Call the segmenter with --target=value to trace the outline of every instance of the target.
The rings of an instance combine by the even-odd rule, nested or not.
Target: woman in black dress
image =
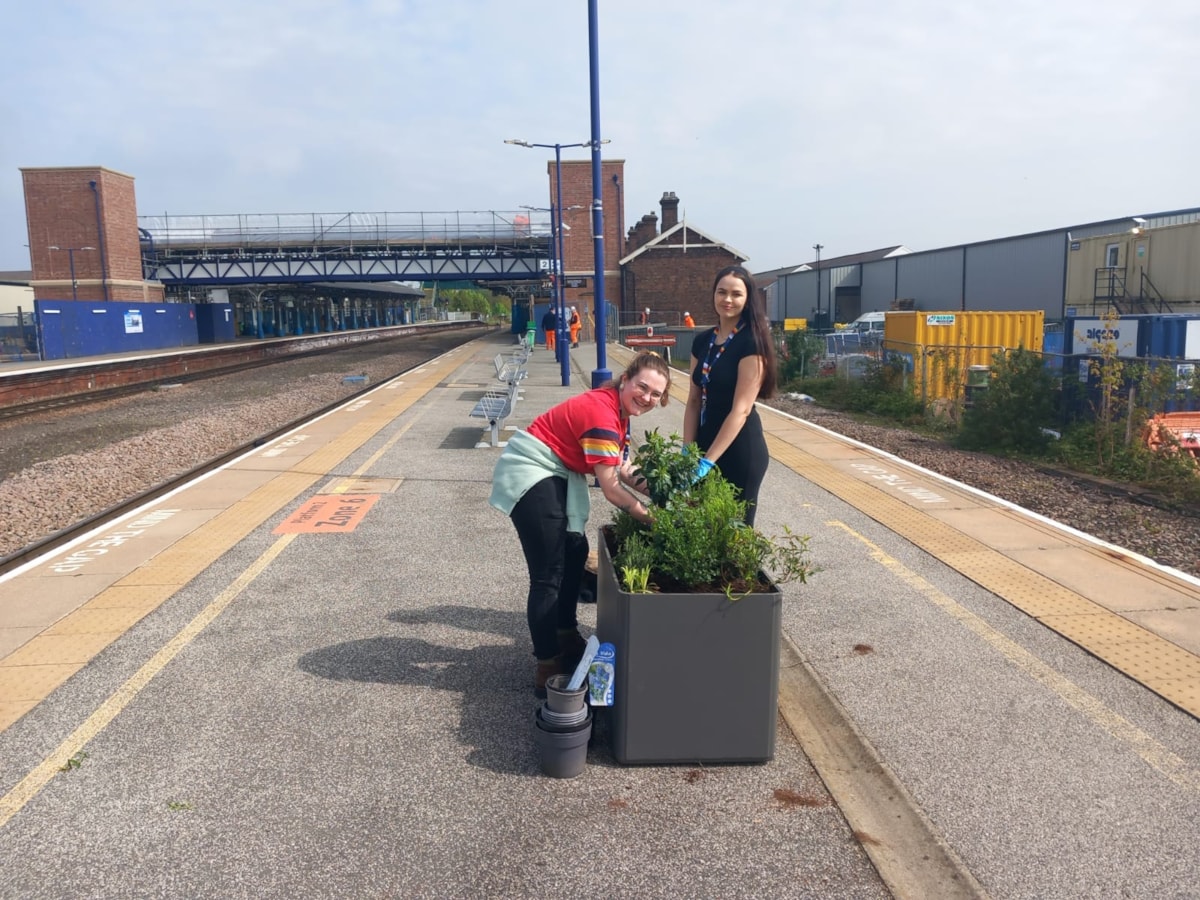
[[[776,386],[776,359],[763,299],[758,294],[752,275],[742,266],[729,266],[718,271],[714,284],[713,304],[719,324],[696,334],[691,354],[691,385],[684,417],[683,442],[695,441],[704,453],[696,474],[701,478],[716,464],[723,476],[741,490],[741,497],[747,504],[746,523],[754,525],[758,494],[770,459],[755,402],[773,396]]]

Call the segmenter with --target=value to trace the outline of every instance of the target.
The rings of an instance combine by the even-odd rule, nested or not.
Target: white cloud
[[[900,242],[920,249],[1126,214],[1200,204],[1190,155],[1199,129],[1191,113],[1200,75],[1188,64],[1200,36],[1200,11],[1188,0],[1136,5],[1109,0],[1080,4],[985,0],[978,3],[761,0],[735,9],[720,0],[600,0],[600,103],[607,155],[626,159],[625,220],[634,223],[667,190],[676,191],[691,222],[751,255],[755,268],[804,262],[818,240],[832,256]],[[23,6],[6,15],[13,48],[0,62],[0,115],[7,126],[0,147],[0,270],[28,265],[19,167],[99,164],[134,174],[143,213],[319,212],[508,209],[547,202],[546,152],[504,146],[504,138],[571,143],[590,139],[587,5],[550,0],[389,0],[158,4],[99,0],[88,4]]]

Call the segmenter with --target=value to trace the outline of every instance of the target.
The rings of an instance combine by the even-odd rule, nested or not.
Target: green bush
[[[823,341],[821,336],[803,329],[785,332],[782,352],[779,359],[779,383],[784,384],[793,380],[815,375],[823,350]]]
[[[1200,504],[1200,472],[1194,459],[1169,447],[1154,453],[1141,442],[1141,430],[1149,415],[1186,396],[1200,393],[1200,366],[1185,385],[1174,365],[1148,366],[1119,357],[1114,341],[1101,347],[1100,359],[1089,361],[1090,375],[1099,387],[1092,388],[1075,376],[1059,378],[1045,369],[1040,354],[1023,349],[995,356],[988,388],[976,394],[956,426],[954,411],[934,419],[935,405],[927,411],[908,385],[902,368],[887,361],[869,367],[864,378],[856,380],[838,376],[804,377],[798,372],[781,379],[782,391],[805,393],[822,406],[925,432],[955,428],[953,441],[959,448],[1001,455],[1048,458],[1075,470],[1141,486],[1173,503]],[[794,371],[781,362],[780,375]],[[1057,431],[1063,432],[1061,441],[1054,438]],[[961,373],[953,369],[955,384]]]
[[[995,354],[988,387],[977,393],[971,406],[965,409],[956,442],[962,449],[985,450],[1002,455],[1044,455],[1051,439],[1046,430],[1055,420],[1056,381],[1043,364],[1039,354],[1019,348],[1006,355]]]
[[[626,591],[657,590],[672,592],[722,592],[732,597],[764,588],[759,573],[769,572],[777,584],[793,581],[805,582],[812,570],[807,559],[807,539],[785,529],[785,535],[773,540],[745,523],[746,504],[737,495],[737,489],[715,470],[693,485],[691,480],[701,454],[696,444],[682,446],[677,434],[666,438],[652,430],[634,454],[636,472],[647,481],[653,522],[647,527],[622,510],[617,513],[612,527],[614,568],[624,578]],[[639,577],[649,570],[649,578]]]
[[[1098,425],[1093,422],[1081,422],[1070,427],[1054,448],[1053,458],[1067,468],[1146,488],[1171,503],[1193,506],[1200,503],[1200,472],[1194,459],[1170,444],[1156,452],[1138,440],[1124,446],[1125,424],[1119,422],[1107,427],[1110,434],[1098,436]],[[1098,441],[1114,449],[1098,462],[1096,448]]]
[[[924,421],[924,408],[905,380],[902,364],[897,361],[877,361],[868,366],[862,379],[851,379],[835,375],[795,379],[785,383],[785,390],[808,394],[817,402],[829,408],[881,417],[901,424],[916,425]]]

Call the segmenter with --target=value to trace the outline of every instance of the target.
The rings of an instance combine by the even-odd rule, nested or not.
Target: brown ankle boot
[[[577,629],[558,630],[558,639],[560,652],[558,658],[564,670],[569,674],[573,673],[583,656],[587,642],[579,633]]]
[[[538,660],[535,671],[535,684],[534,693],[536,698],[545,699],[547,695],[546,682],[555,675],[564,674],[558,656],[547,660]]]

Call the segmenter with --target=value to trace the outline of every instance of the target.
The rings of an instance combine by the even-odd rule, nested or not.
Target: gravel
[[[77,409],[43,413],[34,418],[0,423],[0,507],[7,512],[0,524],[0,557],[34,542],[361,389],[361,384],[344,382],[346,375],[365,375],[373,385],[443,351],[464,337],[434,335],[367,346],[191,383]],[[927,436],[856,421],[852,416],[782,396],[770,404],[786,412],[872,446],[1200,578],[1200,517],[1158,509],[1118,492],[1103,491],[1085,479],[1047,472],[1033,465],[958,450]]]
[[[0,508],[6,511],[0,522],[0,557],[6,556],[251,441],[363,389],[364,383],[344,381],[347,376],[367,375],[366,386],[377,384],[475,336],[450,333],[375,343],[302,359],[288,360],[240,373],[199,380],[81,407],[56,410],[21,419],[0,422]]]

